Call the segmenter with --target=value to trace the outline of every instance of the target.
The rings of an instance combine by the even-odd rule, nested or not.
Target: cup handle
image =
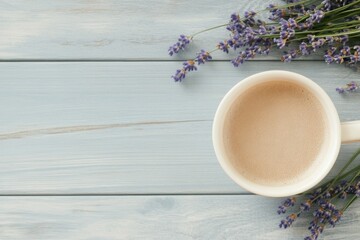
[[[359,121],[355,121],[345,122],[341,123],[341,142],[344,143],[360,142],[360,119]]]

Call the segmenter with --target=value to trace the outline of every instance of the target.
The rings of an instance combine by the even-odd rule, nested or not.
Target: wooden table
[[[226,92],[241,79],[257,72],[274,69],[290,70],[310,77],[324,88],[335,102],[342,120],[355,120],[360,118],[360,94],[340,95],[335,92],[335,87],[360,78],[359,74],[343,66],[327,65],[319,57],[307,58],[295,63],[285,64],[278,61],[279,55],[253,60],[236,69],[228,63],[229,56],[219,53],[214,54],[215,61],[204,66],[181,84],[175,83],[169,78],[187,57],[193,54],[183,54],[176,58],[167,57],[167,49],[180,33],[192,33],[207,27],[227,22],[229,14],[236,10],[261,9],[270,1],[252,0],[222,1],[208,0],[196,1],[184,0],[180,1],[162,0],[141,1],[61,0],[48,1],[4,0],[0,2],[0,110],[0,239],[107,239],[301,239],[308,234],[306,228],[308,220],[301,220],[289,230],[280,230],[277,225],[281,218],[275,212],[280,200],[251,195],[233,183],[220,168],[213,151],[211,139],[211,128],[213,116],[219,102]],[[360,205],[355,204],[335,229],[327,229],[323,239],[359,239]],[[227,35],[221,28],[200,36],[189,50],[210,49]],[[360,144],[344,145],[335,167],[329,175],[334,175]]]

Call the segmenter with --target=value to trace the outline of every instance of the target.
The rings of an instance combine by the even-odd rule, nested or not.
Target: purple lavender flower
[[[316,235],[316,237],[320,235],[323,231],[325,225],[323,224],[319,224],[321,225],[317,225],[314,229],[313,227],[310,231],[311,233],[315,238]]]
[[[334,189],[333,191],[333,188],[329,188],[328,190],[323,193],[322,198],[323,199],[327,199],[331,197],[332,197]]]
[[[303,239],[305,240],[317,240],[311,236],[308,236]]]
[[[286,46],[286,39],[278,38],[274,38],[274,43],[276,43],[277,47],[280,49]]]
[[[198,70],[197,69],[197,67],[195,65],[195,61],[191,60],[189,60],[183,63],[183,68],[181,69],[176,70],[176,74],[171,77],[173,78],[175,82],[181,82],[185,77],[187,72],[194,71]]]
[[[280,32],[280,37],[283,39],[287,39],[291,38],[295,36],[295,30],[290,28],[289,29],[283,30]]]
[[[318,224],[318,221],[316,220],[312,220],[309,225],[308,229],[310,230],[316,228]]]
[[[315,200],[319,197],[322,192],[322,188],[319,188],[315,190],[309,194],[308,195],[309,200],[316,202]]]
[[[265,26],[261,25],[262,26],[259,26],[258,32],[260,35],[264,35],[267,34],[267,30]]]
[[[189,60],[183,63],[183,69],[187,72],[192,71],[196,71],[197,69],[196,65],[195,67],[195,62],[193,60]]]
[[[311,236],[309,236],[303,239],[308,240],[314,240],[318,239],[318,237],[323,231],[325,225],[323,224],[317,225],[319,224],[315,224],[310,230]]]
[[[286,199],[278,208],[277,214],[281,214],[285,213],[288,208],[294,206],[296,202],[296,198],[294,197],[293,197]]]
[[[230,21],[226,28],[228,30],[233,33],[237,33],[236,32],[240,33],[244,30],[246,26],[244,22],[241,21],[239,14],[235,13],[232,13],[230,17]]]
[[[333,213],[331,219],[330,217],[328,221],[329,223],[332,227],[335,227],[336,223],[340,220],[343,213],[341,211],[335,210]]]
[[[282,56],[281,60],[284,62],[290,62],[297,57],[298,52],[296,50],[292,49],[288,52],[284,52],[286,53]]]
[[[328,211],[324,211],[324,218],[327,219],[331,217],[332,213],[333,212]]]
[[[316,40],[316,36],[314,35],[309,35],[311,34],[307,35],[308,40],[310,44],[314,41]]]
[[[334,55],[333,58],[334,62],[340,64],[342,64],[344,62],[344,58],[340,55]]]
[[[299,49],[302,55],[309,55],[310,53],[308,49],[307,44],[304,42],[303,42],[299,45]]]
[[[264,49],[262,50],[262,54],[264,54],[268,55],[272,46],[272,42],[270,38],[265,38],[267,39],[263,39],[263,43]]]
[[[329,64],[334,62],[335,61],[333,56],[337,49],[334,47],[330,47],[330,48],[326,50],[326,54],[324,56],[325,62]]]
[[[266,27],[268,28],[266,29],[271,33],[269,34],[273,34],[277,33],[277,28],[275,26],[271,25]]]
[[[304,23],[298,23],[297,29],[302,30],[309,29],[310,27],[310,25],[306,22],[302,22]]]
[[[344,43],[348,42],[349,38],[348,35],[343,35],[345,36],[341,36],[337,38],[339,42]]]
[[[358,187],[355,192],[355,195],[358,197],[360,197],[360,189]]]
[[[359,87],[359,85],[355,82],[353,81],[347,84],[347,91],[353,92],[357,90]]]
[[[180,82],[185,78],[187,73],[191,71],[196,71],[197,69],[198,68],[194,65],[197,63],[199,65],[203,64],[208,61],[212,60],[210,53],[204,50],[201,50],[194,60],[189,60],[183,63],[183,65],[182,69],[178,69],[175,74],[175,75],[171,77],[176,81],[174,82]]]
[[[256,12],[252,11],[245,11],[244,16],[246,19],[251,18],[253,18],[256,14]]]
[[[271,20],[276,20],[282,18],[286,15],[286,11],[285,9],[281,9],[277,8],[274,4],[270,4],[268,7],[269,10],[271,14],[269,18]]]
[[[335,205],[334,205],[328,201],[324,200],[320,200],[319,203],[319,207],[313,214],[314,218],[315,219],[310,222],[310,224],[308,228],[310,231],[311,235],[304,239],[317,239],[318,237],[323,231],[325,225],[328,221],[331,225],[335,225],[335,223],[339,221],[342,213],[336,209]]]
[[[235,13],[233,13],[232,15],[231,13],[230,20],[232,22],[239,22],[240,21],[240,17],[239,14]]]
[[[340,193],[344,191],[344,189],[346,186],[348,182],[346,180],[342,180],[334,189],[334,193],[335,195]]]
[[[232,38],[227,41],[228,45],[235,50],[238,48],[245,46],[245,42],[243,41],[242,36],[238,33],[237,33],[233,35]]]
[[[197,64],[199,65],[203,64],[208,61],[212,60],[212,58],[209,52],[206,51],[202,49],[198,54],[195,59],[195,62],[199,63]]]
[[[356,187],[353,185],[351,185],[347,187],[344,191],[348,194],[355,194],[356,190]]]
[[[244,15],[245,19],[244,22],[249,25],[251,25],[249,26],[255,25],[255,20],[254,18],[256,14],[254,11],[245,11]]]
[[[292,18],[288,18],[290,19],[286,20],[282,18],[281,18],[279,22],[280,24],[281,30],[294,29],[296,26],[297,28],[297,22]]]
[[[322,47],[326,42],[326,39],[322,38],[318,38],[320,39],[313,40],[311,43],[311,47],[312,46],[314,52],[318,49]]]
[[[330,64],[334,62],[334,58],[330,55],[325,54],[324,57],[326,63]]]
[[[257,48],[246,48],[245,53],[246,56],[245,59],[246,60],[250,59],[255,57],[256,53],[256,49],[259,49]]]
[[[180,82],[185,78],[186,72],[184,69],[180,69],[176,70],[175,76],[174,74],[172,77],[173,78],[175,82]]]
[[[348,57],[351,53],[351,50],[349,46],[344,46],[341,50],[340,48],[340,52],[344,57]]]
[[[229,40],[226,41],[218,43],[217,48],[221,50],[226,53],[229,53],[229,46],[230,48],[229,44]]]
[[[300,209],[302,212],[306,212],[310,210],[312,203],[312,201],[308,199],[308,200],[302,203],[301,202]]]
[[[337,48],[333,47],[330,47],[330,48],[326,50],[326,54],[324,55],[325,61],[325,62],[329,64],[332,63],[342,63],[344,62],[344,58],[340,55],[335,53],[337,52]]]
[[[286,229],[287,228],[291,226],[294,221],[295,221],[298,216],[296,214],[292,214],[288,216],[280,222],[279,227],[282,228]]]
[[[325,37],[327,43],[329,44],[333,44],[335,42],[335,38],[331,36],[326,36],[328,37]]]
[[[336,209],[335,205],[333,204],[328,201],[326,201],[322,200],[319,205],[325,210],[330,210],[332,211]]]
[[[313,214],[313,216],[317,218],[321,218],[324,214],[324,208],[323,207],[319,207]]]
[[[249,43],[255,39],[256,32],[254,32],[253,28],[249,27],[246,27],[244,31],[245,35],[244,36],[246,42]]]
[[[241,51],[236,58],[231,61],[234,66],[237,67],[242,64],[244,63],[246,54],[245,51]]]
[[[255,57],[256,54],[263,54],[263,50],[261,46],[257,45],[254,45],[247,50],[251,50],[253,53],[252,58]]]
[[[341,94],[345,92],[345,89],[340,87],[338,87],[337,86],[336,91]]]
[[[342,191],[344,192],[340,193],[339,198],[342,199],[346,199],[347,197],[347,192],[346,191]]]
[[[287,20],[288,22],[289,27],[293,29],[297,27],[297,23],[295,19],[291,18],[290,18]]]
[[[322,3],[324,7],[324,9],[328,11],[332,9],[332,1],[330,0],[324,0]]]
[[[325,14],[323,11],[319,10],[318,9],[315,13],[311,14],[309,18],[308,17],[307,22],[311,25],[315,24],[313,23],[318,23],[324,18]]]
[[[267,8],[267,9],[271,10],[276,8],[276,5],[272,4],[269,4]]]
[[[191,39],[190,37],[184,35],[180,35],[177,42],[172,46],[169,47],[168,52],[169,55],[172,56],[177,53],[181,50],[184,50],[186,45],[188,45],[190,43]]]
[[[360,62],[360,51],[355,51],[355,53],[351,55],[350,56],[350,62],[348,63],[353,64],[357,64],[355,63]]]

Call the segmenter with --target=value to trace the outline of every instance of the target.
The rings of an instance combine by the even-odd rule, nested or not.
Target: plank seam
[[[9,60],[3,59],[2,61],[0,58],[0,63],[12,63],[10,62],[19,63],[25,63],[32,62],[36,63],[51,62],[81,62],[79,63],[88,62],[182,62],[186,60],[186,59],[169,60],[163,59],[19,59]],[[274,59],[270,59],[266,60],[264,59],[254,59],[252,60],[248,60],[248,62],[280,62],[280,60]],[[324,62],[324,60],[320,59],[315,59],[309,60],[303,59],[299,59],[297,60],[293,60],[294,62],[298,61],[299,62]],[[220,59],[218,60],[213,60],[210,62],[228,62],[232,59]]]
[[[140,196],[193,196],[249,196],[254,195],[254,194],[247,192],[245,193],[148,193],[144,194],[140,193],[106,193],[98,194],[92,193],[74,194],[68,193],[70,194],[48,194],[44,193],[44,194],[39,193],[29,194],[0,194],[0,197],[82,197],[80,196],[89,197],[110,196],[117,196],[121,197],[128,196],[135,196],[133,197]]]

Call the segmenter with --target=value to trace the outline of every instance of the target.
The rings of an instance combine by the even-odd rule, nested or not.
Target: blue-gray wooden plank
[[[25,0],[1,0],[0,8],[0,60],[29,59],[110,59],[122,60],[127,59],[161,59],[165,60],[189,58],[202,48],[212,50],[218,42],[230,36],[224,27],[198,36],[190,49],[192,53],[182,55],[178,58],[170,58],[167,54],[168,47],[175,42],[180,34],[192,34],[201,30],[221,24],[226,24],[231,13],[238,11],[242,14],[246,10],[262,10],[270,3],[281,3],[281,0],[248,0],[227,1],[205,0],[201,1],[183,0],[179,1],[165,0],[150,0],[145,2],[140,0],[104,1],[62,0],[54,0],[50,1],[42,0],[29,1]],[[228,55],[221,53],[214,53],[214,59],[229,59]],[[279,54],[265,57],[267,59],[279,59]],[[263,14],[262,19],[268,16]]]
[[[360,94],[340,95],[335,91],[335,87],[359,78],[357,73],[343,66],[330,66],[318,61],[289,64],[265,61],[267,62],[250,62],[238,69],[234,68],[228,63],[216,62],[201,67],[200,71],[192,73],[183,83],[174,83],[169,77],[180,63],[174,62],[104,62],[0,63],[1,78],[0,83],[0,194],[69,194],[90,193],[94,194],[115,193],[121,194],[184,193],[243,193],[244,191],[232,182],[224,173],[218,164],[212,148],[211,137],[211,129],[212,119],[219,102],[226,92],[241,79],[258,72],[273,69],[281,69],[295,71],[311,78],[323,87],[330,95],[338,109],[342,120],[354,120],[360,118]],[[342,149],[335,171],[344,163],[359,144],[350,144]]]
[[[0,197],[0,236],[4,239],[68,240],[72,239],[111,240],[141,240],[146,239],[153,240],[209,240],[236,240],[240,239],[263,240],[275,240],[282,239],[295,240],[302,239],[309,234],[307,226],[311,220],[310,216],[298,219],[289,230],[279,229],[278,225],[282,217],[276,214],[276,208],[279,203],[278,199],[273,199],[256,196],[120,196],[89,197]],[[327,227],[324,232],[324,240],[360,239],[360,233],[357,228],[360,223],[359,203],[357,201],[343,216],[342,220],[335,228]]]

